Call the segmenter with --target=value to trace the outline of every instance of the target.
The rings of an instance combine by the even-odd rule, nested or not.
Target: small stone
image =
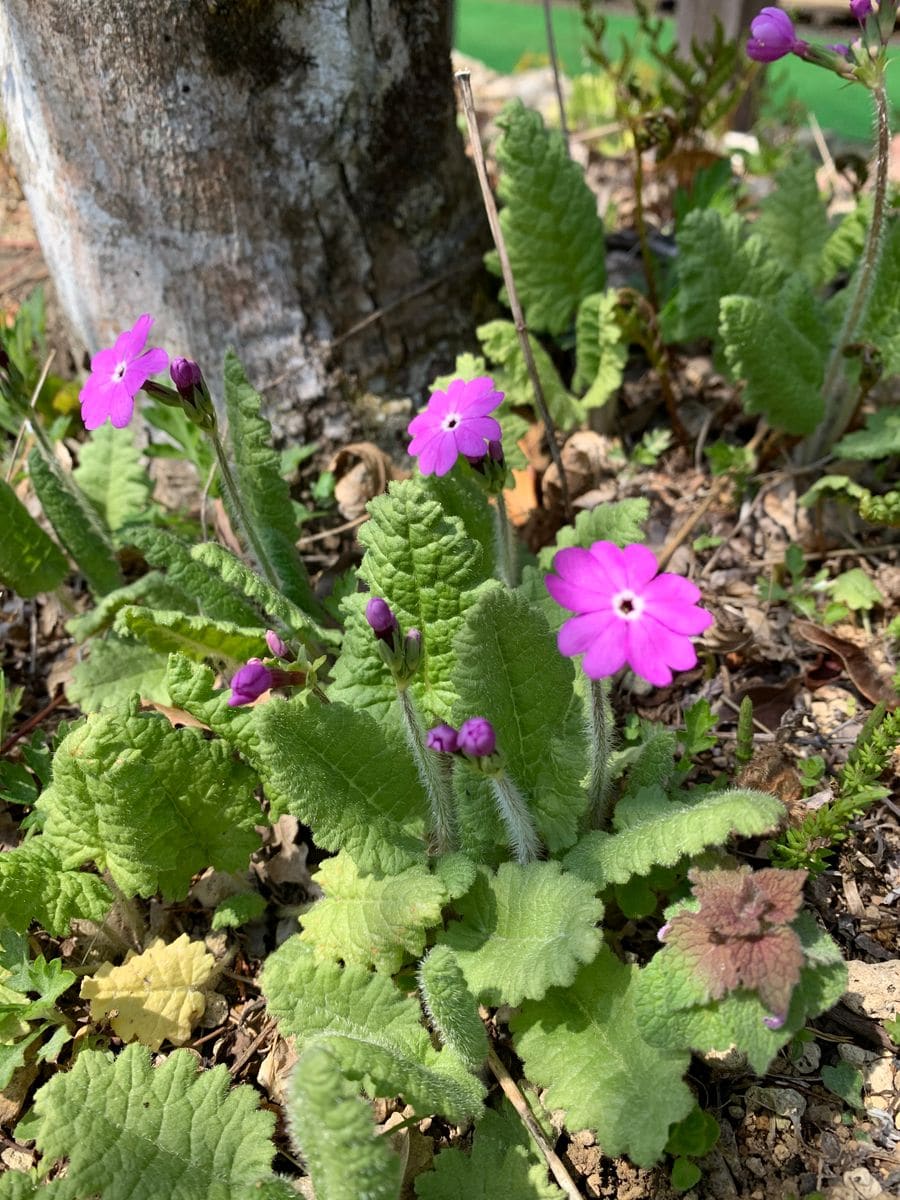
[[[894,958],[884,962],[870,963],[859,961],[848,961],[848,986],[843,1002],[851,1009],[877,1020],[892,1019],[900,1010],[900,959]]]
[[[768,1168],[759,1157],[751,1156],[746,1159],[745,1163],[747,1170],[759,1178],[763,1178],[768,1172]]]
[[[875,1053],[849,1043],[839,1043],[838,1048],[838,1054],[841,1059],[860,1070],[864,1070],[878,1057]]]
[[[803,1043],[796,1056],[790,1062],[799,1075],[811,1074],[817,1072],[821,1064],[821,1048],[818,1043],[812,1041]]]
[[[887,1055],[876,1060],[870,1067],[866,1075],[866,1089],[874,1095],[882,1095],[889,1099],[895,1095],[895,1072],[892,1055]]]
[[[739,1104],[733,1104],[728,1106],[727,1110],[728,1114],[736,1120],[741,1121],[744,1116],[744,1110]]]
[[[857,1167],[852,1170],[845,1172],[842,1177],[844,1184],[851,1189],[862,1200],[879,1200],[884,1194],[880,1184],[865,1167]]]

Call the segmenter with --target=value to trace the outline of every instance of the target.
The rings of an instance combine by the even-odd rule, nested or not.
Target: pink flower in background
[[[487,454],[487,442],[499,442],[501,431],[500,423],[488,415],[503,401],[503,393],[495,390],[493,380],[488,377],[481,377],[468,381],[458,379],[451,381],[446,392],[438,391],[432,394],[426,409],[413,418],[407,429],[413,438],[408,452],[418,458],[421,474],[442,476],[448,473],[460,454],[473,458],[480,458]]]
[[[872,12],[872,5],[871,0],[849,0],[849,5],[851,13],[858,21],[863,22],[868,15]]]
[[[571,656],[584,653],[583,666],[586,675],[597,680],[614,674],[625,665],[655,686],[671,684],[673,670],[684,670],[696,665],[697,657],[690,638],[703,632],[714,622],[711,614],[697,604],[702,595],[697,587],[685,578],[671,573],[659,574],[655,555],[645,546],[636,543],[621,549],[609,541],[597,541],[588,549],[573,547],[558,551],[552,564],[556,574],[545,576],[546,587],[556,602],[578,614],[565,622],[557,636],[560,653]]]
[[[750,28],[751,35],[746,47],[748,56],[755,61],[767,63],[778,60],[792,52],[802,57],[807,49],[807,43],[797,37],[790,17],[780,9],[772,7],[764,7],[751,23]]]
[[[132,328],[120,334],[112,348],[100,350],[91,360],[91,372],[79,395],[85,427],[89,430],[96,429],[109,419],[117,429],[127,425],[132,417],[135,396],[150,376],[165,370],[169,362],[167,353],[159,348],[144,349],[154,319],[149,314],[142,314]]]

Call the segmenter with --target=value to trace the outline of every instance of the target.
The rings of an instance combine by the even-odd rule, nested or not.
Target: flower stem
[[[610,763],[614,732],[614,717],[610,700],[610,679],[590,680],[589,692],[591,768],[589,786],[589,815],[591,828],[604,829],[608,827],[612,814]]]
[[[407,687],[400,687],[398,693],[407,742],[416,766],[419,777],[429,802],[431,843],[435,854],[443,854],[455,848],[457,842],[455,817],[450,774],[442,768],[439,755],[426,749],[421,720],[413,696]]]
[[[847,387],[844,366],[844,349],[857,336],[868,309],[875,283],[884,240],[890,144],[890,125],[887,99],[883,81],[872,88],[876,134],[876,173],[872,215],[867,232],[862,261],[854,279],[843,322],[826,366],[822,391],[824,404],[824,413],[821,425],[804,450],[804,460],[811,463],[823,455],[843,433],[852,418],[857,402],[855,390]]]
[[[222,482],[228,497],[230,507],[259,566],[268,581],[276,588],[280,590],[280,581],[271,563],[264,545],[242,500],[217,427],[208,432],[213,445]]]
[[[502,492],[496,496],[496,502],[493,507],[495,531],[495,555],[500,579],[512,589],[519,585],[519,561],[518,550],[514,531],[510,522],[504,496]]]
[[[538,858],[541,848],[540,842],[530,813],[524,798],[514,783],[505,772],[490,777],[497,809],[508,835],[510,848],[520,864],[526,864]]]

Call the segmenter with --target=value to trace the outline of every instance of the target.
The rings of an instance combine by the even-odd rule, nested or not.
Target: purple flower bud
[[[195,388],[200,388],[203,380],[202,373],[198,364],[192,360],[183,357],[173,358],[170,367],[170,375],[173,382],[180,395],[186,399],[191,399]]]
[[[390,645],[393,640],[392,635],[398,627],[398,622],[390,607],[384,599],[377,597],[372,597],[366,605],[365,618],[377,638]]]
[[[666,936],[671,928],[671,922],[666,922],[659,930],[657,934],[657,939],[661,942],[665,941]]]
[[[834,44],[829,44],[826,48],[846,59],[849,61],[850,57],[850,48],[848,44],[842,43],[836,43]]]
[[[489,441],[488,446],[488,455],[492,461],[502,464],[505,460],[502,443],[499,439]]]
[[[272,655],[277,658],[286,659],[290,656],[290,652],[286,644],[272,629],[266,631],[265,638],[268,647]]]
[[[789,16],[780,9],[772,7],[764,7],[750,25],[751,36],[746,47],[748,56],[755,61],[767,63],[782,58],[791,52],[803,57],[808,44],[796,37],[793,24]]]
[[[785,1024],[786,1018],[786,1014],[774,1014],[764,1018],[763,1023],[770,1031],[777,1031]]]
[[[250,704],[266,691],[270,689],[274,680],[274,673],[259,660],[255,658],[250,660],[236,672],[231,681],[231,695],[228,701],[228,706],[233,707]]]
[[[493,754],[496,746],[496,736],[492,724],[484,717],[472,717],[465,721],[460,728],[458,736],[458,749],[463,752],[473,757],[485,757]]]
[[[440,724],[427,732],[426,739],[426,746],[431,750],[442,753],[455,753],[458,747],[458,734],[454,728],[446,724]]]
[[[871,0],[850,0],[849,6],[852,16],[862,23],[872,11],[872,5]]]

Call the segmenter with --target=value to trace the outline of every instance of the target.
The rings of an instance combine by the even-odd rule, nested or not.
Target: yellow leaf
[[[165,1039],[175,1045],[184,1045],[206,1007],[209,980],[215,969],[215,961],[200,942],[192,941],[184,934],[170,945],[157,938],[140,956],[132,952],[120,967],[105,962],[92,977],[82,980],[81,996],[90,1000],[91,1019],[96,1022],[107,1018],[114,1032],[125,1041],[136,1040],[156,1051]]]

